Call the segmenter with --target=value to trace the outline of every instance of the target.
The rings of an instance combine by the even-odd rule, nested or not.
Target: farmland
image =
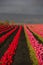
[[[43,65],[43,24],[20,24],[22,25],[18,24],[13,25],[7,24],[9,25],[4,24],[0,24],[0,65]]]

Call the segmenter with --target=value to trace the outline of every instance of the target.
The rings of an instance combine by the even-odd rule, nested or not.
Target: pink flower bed
[[[38,43],[38,42],[34,37],[30,31],[26,28],[26,25],[24,25],[25,30],[27,34],[31,44],[35,51],[37,59],[38,59],[39,65],[43,65],[43,45]]]
[[[39,25],[41,26],[39,28],[38,25],[32,25],[34,26],[30,25],[27,25],[32,31],[36,33],[42,37],[43,37],[43,26]],[[31,26],[32,26],[32,27],[31,28]]]
[[[9,47],[0,60],[1,64],[0,65],[11,65],[11,64],[13,60],[12,59],[13,55],[15,55],[15,53],[18,43],[20,35],[20,33],[22,28],[21,25],[16,35],[13,40],[9,46]]]

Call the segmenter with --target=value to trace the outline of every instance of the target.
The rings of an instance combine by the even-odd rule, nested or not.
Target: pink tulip
[[[31,44],[34,49],[36,53],[36,56],[39,62],[39,65],[43,65],[43,53],[42,55],[43,51],[41,50],[43,50],[42,46],[43,48],[43,46],[40,42],[40,45],[39,43],[32,34],[26,27],[26,25],[24,25],[25,30],[27,34]]]

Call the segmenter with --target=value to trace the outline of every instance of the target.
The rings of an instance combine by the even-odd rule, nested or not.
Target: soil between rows
[[[22,29],[20,37],[18,44],[18,45],[15,56],[13,56],[13,61],[11,65],[33,65],[33,63],[31,59],[30,58],[30,53],[29,55],[30,50],[29,52],[28,48],[25,35],[23,27],[22,28]]]

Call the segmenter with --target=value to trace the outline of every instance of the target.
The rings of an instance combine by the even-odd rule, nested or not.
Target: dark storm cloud
[[[17,13],[30,14],[36,14],[43,15],[43,0],[0,0],[0,13]]]

